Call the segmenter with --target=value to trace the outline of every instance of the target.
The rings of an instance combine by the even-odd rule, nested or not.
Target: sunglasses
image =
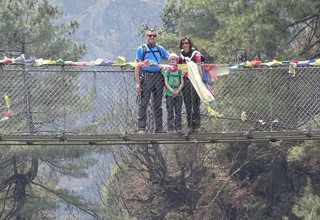
[[[189,42],[183,42],[182,45],[189,44]]]
[[[157,37],[157,35],[146,35],[149,37]]]

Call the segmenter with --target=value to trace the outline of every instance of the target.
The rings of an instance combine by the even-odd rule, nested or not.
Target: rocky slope
[[[71,0],[54,0],[61,7],[64,12],[63,22],[67,22],[71,20],[78,20],[80,23],[80,28],[74,38],[77,42],[86,43],[87,47],[87,54],[84,60],[94,60],[98,58],[101,58],[105,60],[113,60],[118,56],[125,56],[129,60],[133,60],[135,55],[135,51],[138,46],[145,41],[144,37],[138,35],[138,29],[143,23],[147,23],[152,27],[161,25],[161,21],[160,16],[166,0]]]

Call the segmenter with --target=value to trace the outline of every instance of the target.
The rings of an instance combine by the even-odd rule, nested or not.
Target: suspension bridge
[[[0,121],[0,145],[51,145],[55,144],[110,145],[160,143],[158,144],[181,143],[214,143],[244,141],[267,141],[320,139],[320,89],[320,67],[304,66],[297,67],[294,74],[288,72],[288,66],[272,67],[246,68],[231,70],[229,74],[219,77],[214,83],[213,88],[216,101],[215,115],[211,115],[204,103],[201,107],[201,133],[187,134],[185,109],[182,113],[184,134],[165,133],[161,134],[137,134],[137,117],[138,105],[134,82],[134,74],[132,68],[115,66],[74,66],[44,65],[42,66],[13,64],[0,66],[0,95],[5,98],[0,106],[0,110],[3,117]],[[162,101],[164,126],[166,130],[166,111],[164,97]],[[148,113],[150,119],[148,123],[148,130],[152,131],[152,111],[150,106]]]

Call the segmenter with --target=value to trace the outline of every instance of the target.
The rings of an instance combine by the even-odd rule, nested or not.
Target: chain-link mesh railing
[[[295,75],[288,74],[288,68],[284,67],[278,67],[276,68],[269,68],[247,69],[232,72],[228,75],[219,78],[215,85],[216,90],[218,106],[217,110],[223,114],[223,117],[215,120],[215,130],[222,131],[242,131],[246,130],[263,131],[308,129],[318,129],[317,116],[320,109],[320,92],[318,88],[320,84],[320,68],[310,67],[302,67],[298,68]]]
[[[88,135],[135,134],[138,130],[137,122],[139,97],[135,90],[134,75],[133,70],[114,66],[94,66],[90,67],[60,66],[4,65],[0,67],[0,96],[9,96],[12,112],[12,116],[7,120],[1,120],[0,135],[55,135],[59,134]],[[201,121],[200,134],[215,133],[261,131],[292,131],[319,130],[320,92],[320,67],[297,67],[295,76],[288,73],[288,67],[261,67],[254,68],[231,70],[229,74],[219,77],[214,84],[214,93],[217,104],[216,110],[219,114],[215,116],[210,115],[205,104],[201,103]],[[154,116],[151,109],[153,105],[149,104],[147,111],[147,133],[154,130]],[[163,129],[167,131],[167,114],[165,98],[161,100],[153,100],[162,103],[163,115]],[[184,134],[188,131],[185,106],[182,106],[182,130]],[[4,102],[0,107],[3,114],[7,110]]]

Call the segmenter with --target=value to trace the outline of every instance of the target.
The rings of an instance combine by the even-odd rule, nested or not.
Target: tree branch
[[[70,204],[87,214],[95,218],[96,219],[103,219],[93,210],[88,210],[82,207],[82,205],[73,203],[70,199],[64,196],[63,194],[49,188],[41,184],[35,183],[37,182],[33,182],[31,183],[42,188],[51,193],[55,195],[66,203],[67,205]]]

